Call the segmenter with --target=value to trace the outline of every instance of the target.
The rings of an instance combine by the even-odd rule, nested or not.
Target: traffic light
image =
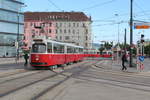
[[[141,43],[145,42],[144,39],[144,35],[142,33],[141,35]]]

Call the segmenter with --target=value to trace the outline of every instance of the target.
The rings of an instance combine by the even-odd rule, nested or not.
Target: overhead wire
[[[113,17],[108,17],[104,19],[98,19],[92,21],[94,22],[113,22],[115,20],[110,20],[117,17],[115,16],[111,16]],[[139,16],[142,17],[140,16],[145,16],[145,14],[143,14],[143,11],[139,11],[141,12],[136,12],[133,14],[137,16],[135,17]],[[119,17],[128,16],[129,13],[121,13],[123,14],[119,14]],[[144,10],[144,12],[150,12],[150,10]],[[147,13],[147,15],[150,15],[150,14]]]
[[[140,9],[145,16],[149,19],[150,19],[150,17],[144,10],[141,6],[140,7],[136,1],[134,1],[136,7]]]
[[[120,24],[124,23],[128,23],[128,21],[122,21],[120,22],[111,23],[107,24],[103,24],[93,25],[94,27],[97,26],[103,26],[110,25],[114,25],[119,23]]]
[[[109,4],[117,0],[110,0],[105,2],[97,4],[96,4],[92,6],[85,8],[82,9],[82,11],[84,11],[98,7],[108,4]]]
[[[62,11],[64,11],[59,7],[55,4],[55,3],[50,0],[47,1],[50,3],[59,10]]]

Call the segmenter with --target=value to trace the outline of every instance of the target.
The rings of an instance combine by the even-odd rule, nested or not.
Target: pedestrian
[[[127,62],[126,54],[124,53],[122,56],[122,70],[127,70],[127,67],[125,66],[125,62]]]
[[[24,66],[27,66],[29,57],[27,52],[26,54],[25,52],[24,57],[25,61]]]

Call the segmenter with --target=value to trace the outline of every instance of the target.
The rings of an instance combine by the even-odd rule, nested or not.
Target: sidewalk
[[[121,71],[122,65],[122,61],[120,60],[118,61],[114,60],[116,61],[108,60],[103,60],[96,64],[97,68],[98,67],[105,69],[117,71]],[[138,71],[136,67],[131,67],[127,66],[127,72],[132,72],[130,73],[134,72],[132,73],[137,72],[146,72],[150,73],[150,59],[145,59],[144,64],[144,69],[140,71],[139,69]],[[136,61],[137,60],[133,60],[135,64]]]
[[[16,64],[16,58],[0,58],[0,66],[3,64]],[[19,58],[19,60],[17,60],[17,63],[23,63],[24,62],[24,58]]]

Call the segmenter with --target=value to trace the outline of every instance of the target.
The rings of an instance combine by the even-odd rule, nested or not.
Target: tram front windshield
[[[46,51],[46,45],[44,44],[33,44],[32,48],[32,52],[35,53],[45,53]]]

